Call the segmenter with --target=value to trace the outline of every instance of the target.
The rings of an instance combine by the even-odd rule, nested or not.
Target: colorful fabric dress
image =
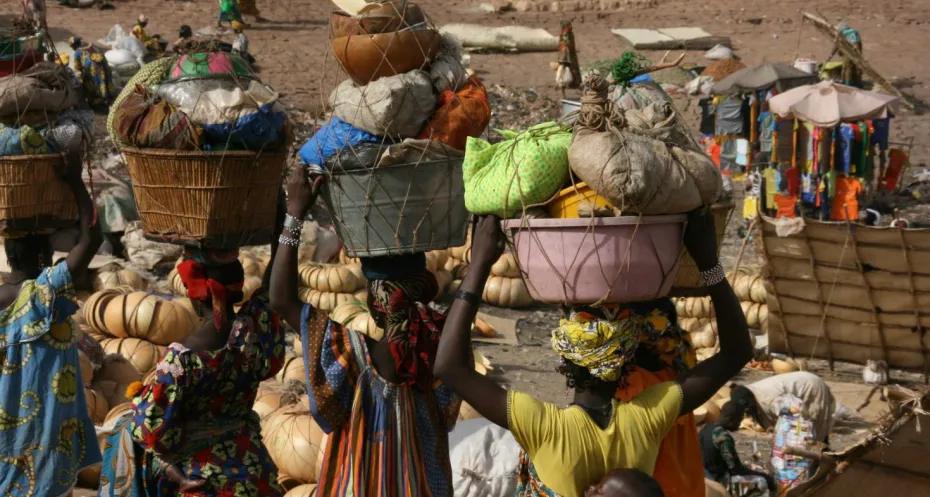
[[[331,497],[452,497],[452,484],[448,437],[459,411],[460,401],[450,390],[435,381],[432,391],[425,392],[414,386],[390,384],[373,368],[365,336],[328,320],[327,316],[307,305],[303,311],[301,332],[308,369],[310,408],[313,417],[329,437],[317,495]]]
[[[113,83],[112,73],[104,54],[92,46],[85,46],[75,51],[73,58],[73,66],[75,70],[81,72],[82,83],[88,103],[93,106],[109,105],[115,98],[117,93]]]
[[[766,479],[758,475],[738,475],[733,472],[741,466],[734,439],[722,425],[716,424],[705,425],[700,434],[705,467],[708,477],[716,481],[725,487],[733,497],[769,497],[770,493]]]
[[[263,298],[253,297],[238,313],[233,324],[231,341],[225,348],[211,352],[193,352],[176,343],[170,346],[165,357],[157,366],[157,381],[145,387],[133,401],[134,409],[130,417],[123,418],[107,437],[100,492],[100,497],[153,497],[157,496],[210,497],[220,496],[251,497],[276,497],[284,494],[277,481],[277,471],[262,441],[258,416],[252,409],[259,383],[275,375],[283,365],[285,327]],[[205,479],[208,483],[196,492],[180,493],[175,483],[162,476],[163,463],[176,464],[190,479]]]
[[[63,262],[45,270],[37,279],[24,282],[16,300],[0,313],[0,414],[0,494],[21,497],[55,497],[68,495],[75,484],[78,471],[101,461],[94,428],[88,417],[76,345],[79,339],[79,331],[69,317],[78,310],[68,266]]]

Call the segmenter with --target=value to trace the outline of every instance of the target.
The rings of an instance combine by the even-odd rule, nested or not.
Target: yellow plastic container
[[[561,190],[558,195],[547,204],[547,209],[551,218],[579,218],[578,212],[582,202],[586,201],[595,205],[595,207],[613,207],[611,203],[605,198],[599,195],[583,181],[570,187]]]

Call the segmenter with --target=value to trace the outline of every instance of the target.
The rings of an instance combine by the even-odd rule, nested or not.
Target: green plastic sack
[[[496,131],[506,139],[493,145],[481,139],[469,137],[463,167],[466,207],[470,212],[480,215],[492,214],[504,218],[509,218],[522,211],[524,207],[544,203],[553,197],[567,180],[569,175],[568,152],[572,138],[571,129],[553,122],[535,125],[524,132],[500,130]]]

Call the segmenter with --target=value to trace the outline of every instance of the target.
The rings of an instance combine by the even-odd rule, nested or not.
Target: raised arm
[[[270,297],[272,308],[293,328],[299,330],[301,325],[301,313],[303,305],[298,296],[298,280],[297,261],[299,242],[299,236],[289,230],[284,230],[281,237],[287,237],[287,241],[279,244],[272,263]],[[324,177],[317,177],[311,186],[303,167],[299,165],[293,170],[287,186],[287,213],[288,219],[294,218],[302,225],[305,216],[317,196]]]
[[[472,258],[468,273],[463,281],[447,316],[437,354],[434,373],[442,382],[483,416],[498,425],[508,429],[507,404],[507,392],[497,382],[475,371],[471,353],[472,345],[470,333],[478,308],[480,298],[492,266],[499,258],[503,250],[505,238],[500,228],[500,220],[493,216],[483,216],[478,219],[473,232]]]
[[[102,236],[100,226],[94,218],[94,205],[81,178],[82,166],[82,160],[80,154],[68,154],[66,158],[67,165],[62,179],[68,184],[72,191],[77,205],[79,214],[80,238],[76,246],[71,250],[66,259],[66,263],[73,280],[81,278],[102,243]]]
[[[753,351],[746,320],[739,301],[729,283],[724,277],[708,288],[714,306],[720,347],[719,353],[701,363],[679,379],[683,394],[681,414],[689,413],[707,401],[751,360]],[[711,270],[719,265],[717,255],[716,238],[713,218],[708,209],[701,210],[690,213],[685,235],[685,245],[701,271]]]

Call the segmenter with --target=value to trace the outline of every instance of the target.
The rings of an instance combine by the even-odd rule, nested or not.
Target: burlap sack
[[[412,138],[418,136],[424,125],[433,114],[437,102],[429,75],[425,71],[416,70],[407,73],[379,79],[364,86],[359,86],[349,79],[338,85],[331,95],[330,102],[333,109],[333,115],[357,128],[377,136]]]
[[[20,73],[0,78],[0,116],[17,116],[29,111],[38,111],[59,112],[70,108],[78,104],[78,96],[71,84],[71,78],[66,68],[50,63],[42,62]]]
[[[722,187],[720,174],[712,160],[694,146],[673,106],[657,95],[652,98],[631,99],[638,107],[624,109],[608,100],[606,82],[599,76],[588,74],[585,82],[589,86],[575,130],[568,156],[571,169],[580,178],[625,214],[659,215],[685,213],[703,205],[712,205]]]

